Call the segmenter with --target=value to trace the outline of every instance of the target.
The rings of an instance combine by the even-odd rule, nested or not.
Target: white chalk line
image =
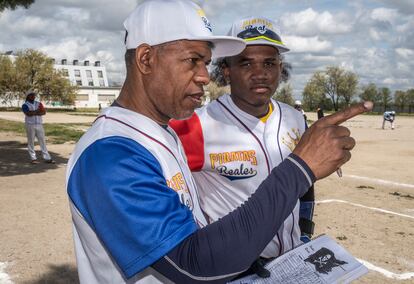
[[[366,206],[361,204],[353,203],[348,201],[335,199],[327,199],[329,200],[325,200],[315,201],[316,204],[330,203],[335,202],[340,203],[344,203],[359,207],[368,209],[384,213],[395,215],[402,217],[411,218],[409,219],[414,219],[414,216],[399,213],[383,209],[372,207]]]
[[[362,180],[373,182],[381,184],[384,184],[396,186],[410,188],[414,188],[414,184],[400,183],[392,181],[385,180],[373,178],[360,176],[352,175],[345,175],[347,174],[343,175],[345,177]]]
[[[378,272],[384,275],[385,277],[400,280],[406,280],[412,278],[414,278],[414,272],[410,272],[401,274],[397,274],[389,271],[383,268],[376,266],[369,262],[364,260],[359,259],[357,260],[361,262],[362,263],[370,270]],[[351,205],[364,208],[381,212],[389,214],[397,215],[403,217],[414,219],[414,216],[406,215],[391,211],[373,207],[370,207],[342,200],[330,199],[332,200],[326,200],[316,201],[316,203],[329,203],[334,202],[350,204]]]
[[[12,283],[11,279],[8,274],[3,271],[7,268],[7,263],[4,263],[0,262],[0,283],[3,284],[13,284],[13,281]]]
[[[409,272],[400,274],[394,273],[383,268],[376,266],[373,264],[367,261],[360,259],[356,259],[364,265],[370,270],[378,272],[385,276],[385,277],[398,280],[407,280],[413,278],[414,278],[414,272]]]

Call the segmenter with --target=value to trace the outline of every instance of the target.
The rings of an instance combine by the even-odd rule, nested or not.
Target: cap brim
[[[247,40],[246,45],[267,45],[276,47],[279,51],[281,53],[288,52],[290,49],[283,45],[275,43],[262,39],[257,39],[259,40],[248,41]]]
[[[208,36],[204,37],[197,37],[188,40],[196,40],[212,42],[214,45],[212,52],[212,58],[227,57],[236,55],[240,53],[244,50],[246,46],[246,42],[243,40],[235,37],[227,36]]]

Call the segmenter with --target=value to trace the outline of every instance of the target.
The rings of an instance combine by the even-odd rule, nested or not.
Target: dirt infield
[[[370,272],[355,283],[414,283],[414,117],[396,117],[396,130],[381,130],[382,118],[378,116],[360,116],[344,124],[350,128],[358,143],[354,151],[352,160],[342,168],[344,176],[340,178],[334,175],[316,183],[316,192],[318,203],[315,210],[316,234],[326,233],[335,239],[370,268]],[[28,163],[28,155],[26,151],[25,137],[17,137],[9,133],[0,133],[0,283],[77,283],[76,267],[71,230],[71,221],[65,189],[65,169],[67,160],[75,144],[48,145],[51,154],[57,163],[32,165]],[[95,118],[53,113],[46,115],[47,122],[90,122]],[[0,118],[15,120],[22,120],[18,113],[10,113],[0,112]],[[309,114],[310,118],[315,118],[314,114]]]

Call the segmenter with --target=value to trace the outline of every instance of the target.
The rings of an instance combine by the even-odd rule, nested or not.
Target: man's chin
[[[190,110],[185,112],[182,112],[178,114],[173,117],[172,118],[176,120],[185,120],[189,118],[193,115],[195,109]]]

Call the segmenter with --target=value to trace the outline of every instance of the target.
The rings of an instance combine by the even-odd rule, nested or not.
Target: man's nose
[[[261,64],[253,64],[252,69],[252,78],[258,80],[264,80],[268,78],[269,72],[266,67]]]
[[[196,83],[198,83],[203,85],[207,85],[210,81],[210,77],[207,69],[207,65],[206,64],[202,64],[198,69],[196,75],[195,74],[195,79]]]

